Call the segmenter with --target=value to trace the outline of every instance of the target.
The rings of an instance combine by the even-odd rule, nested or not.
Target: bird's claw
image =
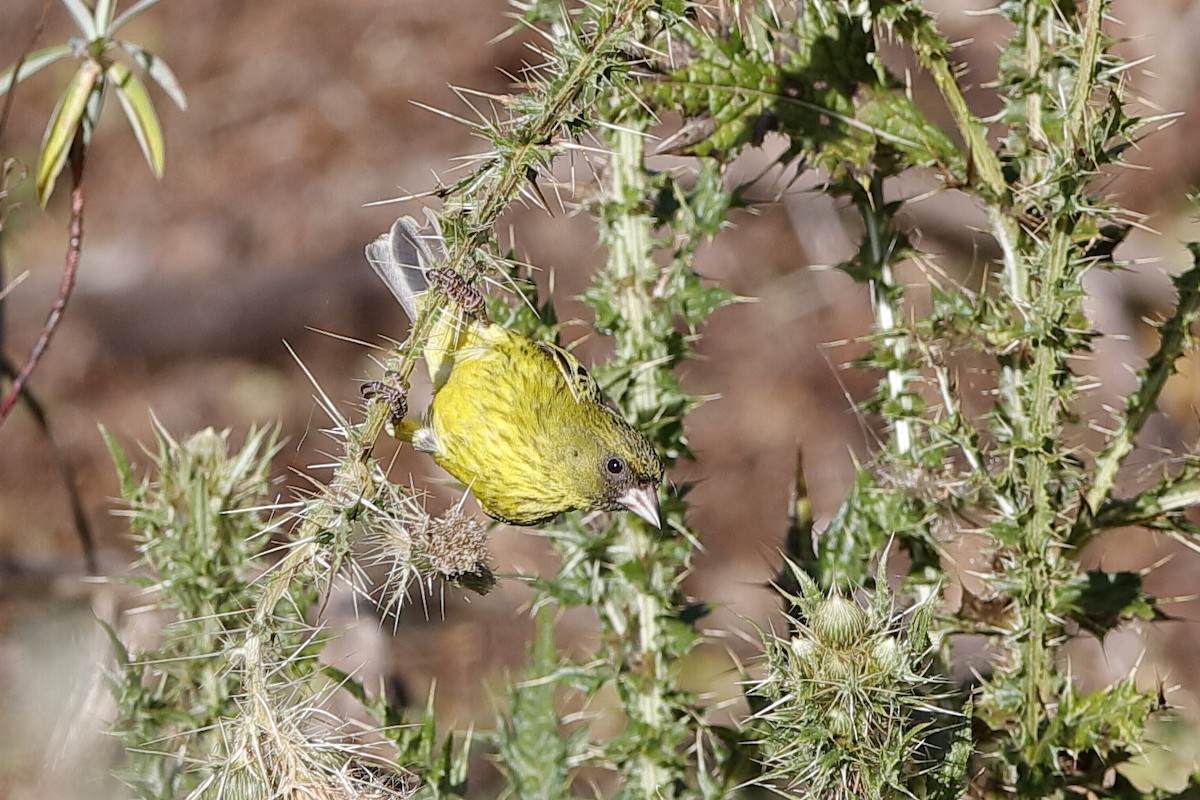
[[[483,319],[485,305],[482,293],[470,284],[464,276],[449,268],[430,269],[427,274],[429,278],[443,294],[459,305],[466,314],[475,319]]]
[[[387,403],[389,414],[389,420],[393,425],[397,425],[407,416],[408,410],[407,398],[408,390],[407,383],[403,381],[398,373],[389,371],[383,381],[370,381],[363,384],[360,391],[364,399],[369,402],[379,400]]]

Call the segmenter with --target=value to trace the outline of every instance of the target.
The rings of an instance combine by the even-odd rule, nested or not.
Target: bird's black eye
[[[617,475],[623,472],[625,468],[624,462],[619,458],[614,457],[609,459],[606,466],[608,471],[612,474]]]

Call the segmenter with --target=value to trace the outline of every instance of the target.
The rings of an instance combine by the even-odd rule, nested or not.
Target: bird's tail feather
[[[441,236],[436,219],[427,209],[427,215],[433,227],[433,235],[422,236],[417,221],[407,215],[397,219],[388,233],[382,235],[366,246],[366,257],[372,268],[401,304],[411,320],[416,320],[421,297],[430,288],[427,273],[437,262],[427,241],[434,241],[440,251]]]
[[[407,216],[398,218],[388,233],[382,235],[366,246],[366,257],[372,268],[404,308],[410,320],[415,322],[424,304],[424,297],[431,287],[428,272],[444,260],[441,230],[435,215],[426,208],[426,215],[430,232],[423,235],[417,221]],[[433,325],[424,344],[424,356],[435,388],[440,387],[447,378],[465,327],[456,310],[446,310]]]

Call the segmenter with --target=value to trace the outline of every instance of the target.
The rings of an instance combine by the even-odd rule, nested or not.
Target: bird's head
[[[588,468],[592,473],[592,483],[599,495],[596,499],[595,507],[609,510],[628,509],[656,527],[661,527],[658,489],[663,480],[664,468],[662,461],[646,439],[614,411],[606,406],[595,405],[599,413],[595,421],[594,446],[588,458]]]

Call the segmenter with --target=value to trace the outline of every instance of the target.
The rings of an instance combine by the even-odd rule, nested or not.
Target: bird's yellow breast
[[[475,325],[453,351],[453,363],[432,402],[429,422],[438,443],[432,455],[440,465],[470,488],[487,514],[514,524],[534,525],[565,511],[592,506],[594,468],[578,443],[592,439],[588,431],[594,409],[576,400],[558,366],[533,342],[495,325]]]

